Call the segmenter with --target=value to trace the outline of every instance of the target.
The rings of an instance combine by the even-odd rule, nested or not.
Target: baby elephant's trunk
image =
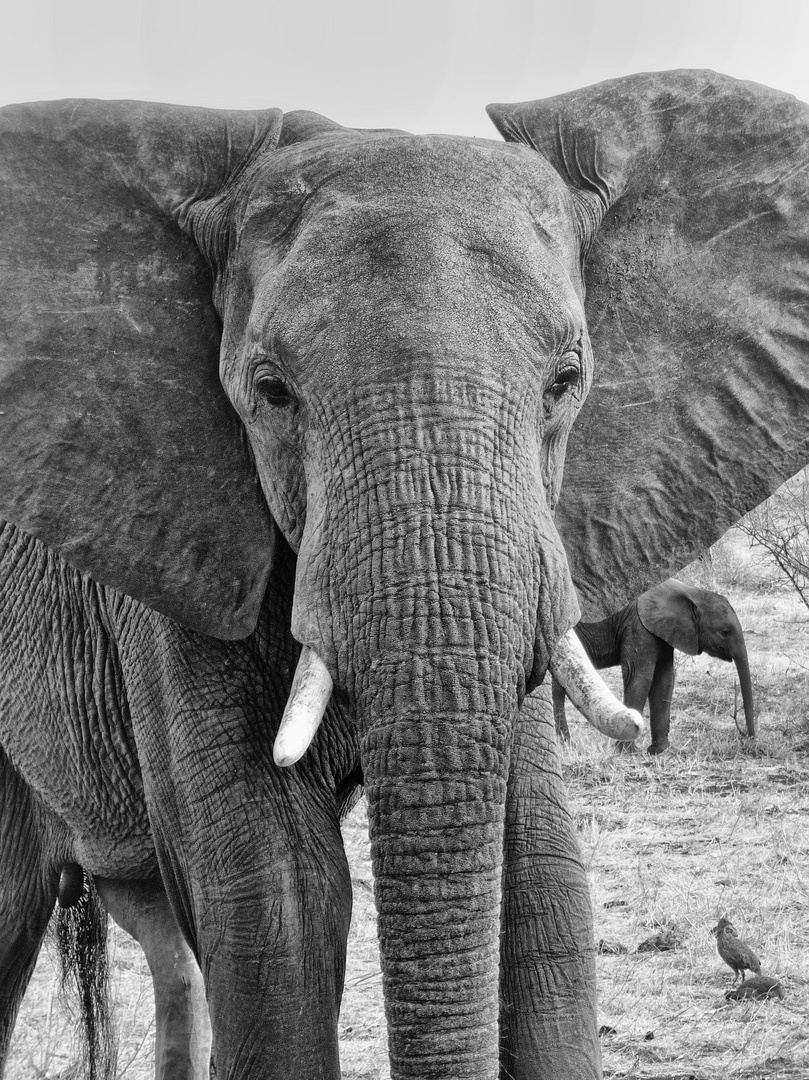
[[[746,646],[743,639],[740,648],[735,652],[734,659],[739,679],[748,736],[754,739],[757,733],[755,717],[753,693]]]

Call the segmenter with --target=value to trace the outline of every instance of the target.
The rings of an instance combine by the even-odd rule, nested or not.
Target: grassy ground
[[[804,1079],[809,1076],[809,784],[809,613],[792,592],[772,590],[767,574],[750,565],[741,545],[731,545],[709,566],[692,571],[698,582],[728,594],[745,628],[758,703],[760,737],[754,750],[741,744],[734,723],[734,672],[732,666],[704,657],[678,657],[670,752],[660,758],[618,755],[567,706],[573,742],[563,752],[571,803],[592,888],[597,940],[605,943],[598,958],[605,1076],[641,1080]],[[344,826],[354,885],[355,904],[341,1033],[344,1075],[351,1080],[385,1080],[387,1073],[381,990],[364,807],[361,802]],[[68,1080],[74,1055],[70,1042],[72,1027],[56,1004],[52,956],[45,952],[24,1003],[6,1076],[18,1080]],[[116,935],[113,962],[121,1034],[120,1075],[132,1080],[150,1077],[153,1031],[150,982],[138,949],[122,935]],[[724,999],[734,975],[720,960],[709,930],[726,913],[761,957],[763,972],[782,978],[785,1000],[735,1004]],[[672,929],[680,947],[667,952],[637,952],[639,943],[663,929]],[[617,672],[607,674],[618,688]]]

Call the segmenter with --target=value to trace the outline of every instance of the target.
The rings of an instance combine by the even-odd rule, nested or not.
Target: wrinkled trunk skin
[[[490,1077],[498,1075],[498,948],[506,735],[505,723],[496,731],[471,695],[466,696],[467,717],[463,732],[452,716],[446,697],[437,692],[432,696],[436,715],[432,718],[414,708],[396,709],[397,716],[378,722],[363,743],[363,749],[390,1043],[392,1077]],[[437,684],[453,680],[453,673],[437,664],[430,674]],[[407,765],[395,760],[404,754],[417,754],[417,761]],[[460,694],[452,704],[464,709]]]
[[[601,1076],[599,1039],[597,1031],[595,954],[589,888],[567,804],[552,716],[551,689],[547,681],[523,702],[512,754],[508,790],[504,878],[501,995],[502,1080],[597,1080]]]
[[[756,726],[753,693],[746,646],[742,639],[741,646],[735,650],[733,658],[736,666],[740,684],[748,736],[754,739],[756,735]]]
[[[434,403],[428,424],[409,426],[396,416],[395,400],[377,392],[373,424],[341,424],[354,440],[344,451],[362,458],[352,471],[361,489],[348,492],[347,505],[367,507],[367,519],[349,514],[344,545],[333,541],[340,533],[327,518],[346,514],[335,504],[306,517],[332,533],[330,552],[345,553],[338,563],[324,566],[317,528],[305,533],[298,564],[293,633],[331,661],[337,684],[347,688],[359,731],[371,837],[393,1079],[492,1080],[500,1073],[499,984],[504,831],[508,773],[516,722],[531,670],[546,663],[549,646],[576,620],[577,610],[565,560],[544,503],[536,441],[526,437],[523,454],[506,458],[497,428],[503,388],[491,389],[497,401],[469,403],[456,383],[445,412]],[[321,635],[339,612],[333,649]],[[317,592],[328,584],[328,620]],[[385,470],[395,456],[405,467]],[[519,430],[520,415],[508,419]]]

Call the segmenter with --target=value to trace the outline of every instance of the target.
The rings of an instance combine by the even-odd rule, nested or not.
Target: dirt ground
[[[744,746],[734,725],[734,672],[731,666],[710,658],[678,656],[670,752],[660,757],[618,755],[567,706],[572,742],[562,750],[572,809],[592,887],[599,974],[599,1007],[605,1077],[645,1080],[799,1080],[809,1078],[809,612],[792,592],[775,590],[755,572],[724,567],[724,580],[704,582],[729,595],[745,628],[758,703],[760,736],[756,747]],[[364,806],[361,802],[345,823],[344,834],[351,865],[355,899],[341,1033],[343,1069],[346,1080],[384,1080],[388,1077],[379,966]],[[73,1076],[72,1023],[58,1006],[52,950],[46,949],[22,1007],[6,1076],[12,1080],[67,1080]],[[119,1076],[135,1080],[152,1076],[153,1012],[148,974],[138,947],[116,932],[112,957],[120,1039]],[[785,999],[746,1003],[726,1002],[724,994],[733,984],[733,972],[719,959],[710,929],[725,913],[762,959],[762,971],[783,981]],[[637,951],[640,943],[665,930],[677,946],[666,952]]]

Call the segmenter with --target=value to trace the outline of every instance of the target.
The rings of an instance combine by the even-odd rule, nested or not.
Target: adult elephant
[[[659,754],[668,748],[671,704],[674,685],[674,648],[691,655],[707,654],[736,664],[742,696],[747,732],[752,739],[756,733],[753,693],[745,639],[737,614],[726,597],[712,591],[692,586],[672,577],[646,591],[619,611],[597,622],[580,622],[575,629],[593,666],[598,670],[621,665],[626,705],[642,713],[648,700],[652,741],[648,749],[649,754]],[[570,738],[565,716],[565,690],[554,678],[552,685],[555,727],[558,735],[566,741]]]
[[[546,102],[489,109],[511,145],[449,137],[354,131],[310,113],[224,113],[149,104],[74,102],[15,107],[2,113],[4,259],[1,444],[3,516],[17,527],[7,538],[4,748],[51,827],[28,910],[30,929],[44,910],[60,858],[115,880],[155,875],[155,855],[173,912],[202,964],[219,1073],[227,1077],[337,1076],[336,1028],[350,896],[336,815],[362,770],[368,802],[393,1077],[598,1077],[592,934],[586,884],[560,782],[551,715],[530,694],[580,613],[553,522],[567,432],[591,379],[590,320],[607,387],[577,445],[560,518],[581,592],[614,610],[720,532],[809,456],[803,423],[809,392],[804,374],[807,108],[788,96],[711,74],[675,72],[628,78]],[[318,712],[301,702],[332,700],[309,752],[288,770],[274,766],[271,744],[301,644],[304,663],[276,758],[288,763],[305,748]],[[634,446],[626,410],[647,422]]]
[[[349,131],[312,114],[233,114],[132,103],[65,102],[6,108],[0,121],[3,179],[2,414],[2,725],[5,850],[18,853],[4,870],[0,948],[0,1020],[6,1041],[66,864],[82,866],[123,924],[146,928],[163,890],[204,975],[218,1075],[234,1078],[338,1075],[337,1025],[351,897],[338,814],[362,777],[368,799],[394,1075],[490,1075],[499,1068],[501,996],[507,1053],[524,1027],[542,1029],[537,1055],[595,1063],[586,882],[572,858],[576,846],[553,772],[534,786],[506,786],[514,745],[543,737],[521,727],[520,704],[550,663],[575,694],[565,635],[579,611],[548,503],[559,483],[566,436],[590,379],[591,359],[577,279],[580,251],[571,195],[535,153],[472,141]],[[503,878],[507,905],[518,908],[527,878],[536,884],[538,914],[564,903],[572,947],[543,946],[559,982],[546,1008],[530,989],[548,978],[516,940],[517,910],[503,945],[518,957],[499,988]],[[507,814],[545,819],[554,862],[523,851]],[[309,753],[300,757],[331,695],[329,714]],[[636,720],[614,701],[623,734],[637,731]],[[526,205],[547,177],[552,184],[541,206]],[[157,938],[172,945],[170,921]],[[286,699],[290,723],[278,733]]]

